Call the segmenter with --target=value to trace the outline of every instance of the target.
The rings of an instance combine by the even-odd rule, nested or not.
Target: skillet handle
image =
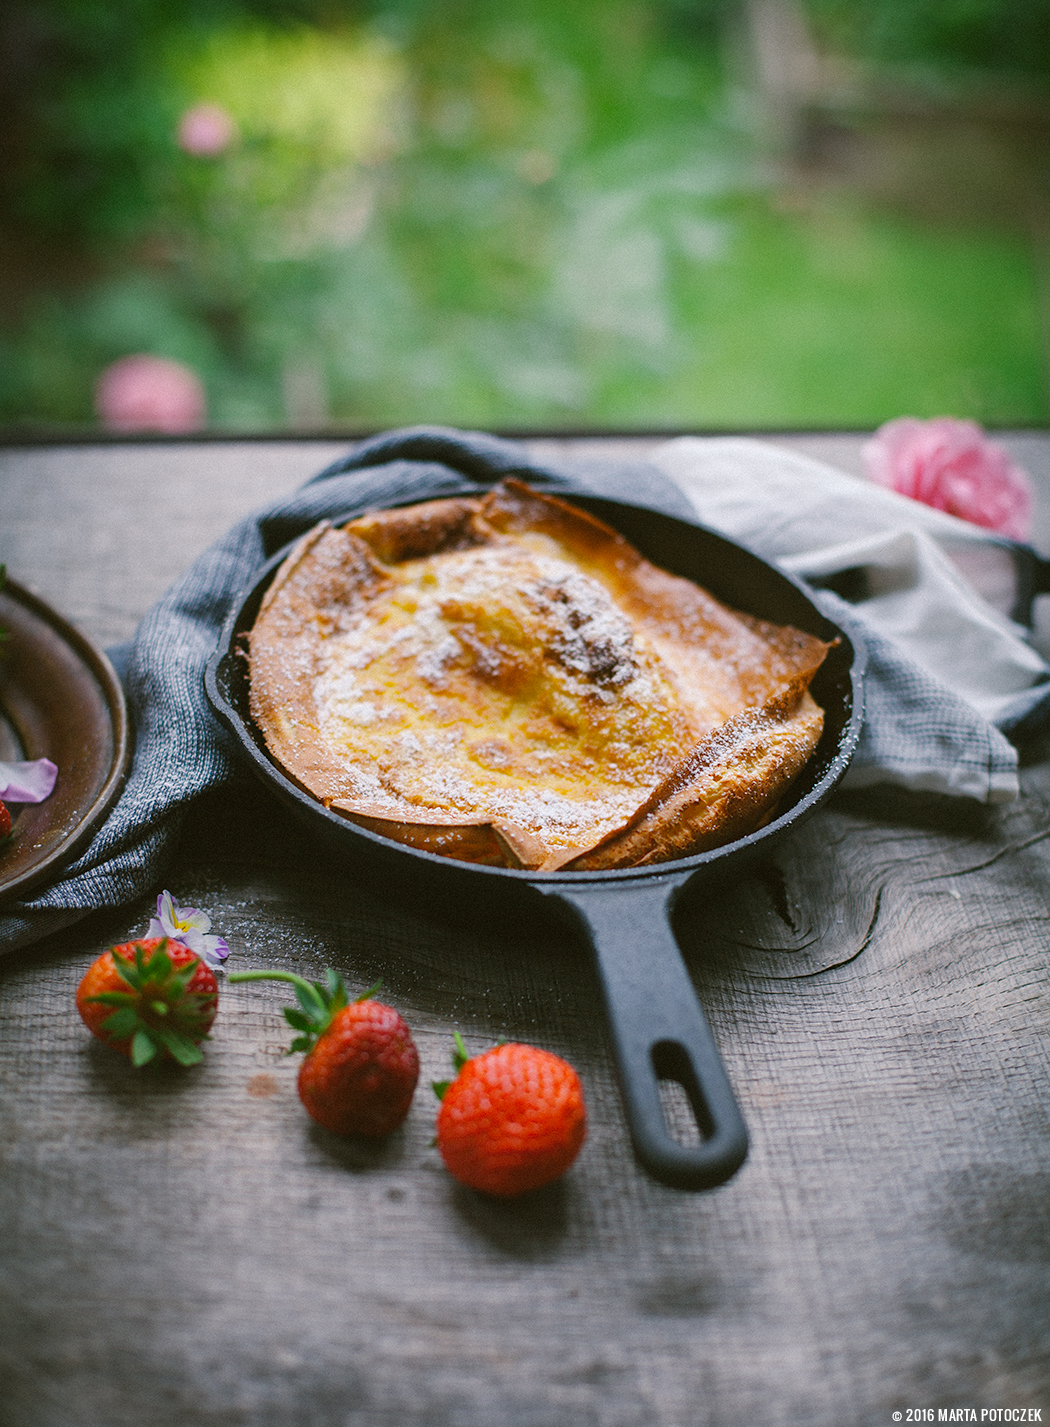
[[[591,884],[559,887],[553,895],[570,905],[585,930],[594,953],[612,1034],[616,1066],[636,1156],[655,1178],[674,1188],[697,1190],[711,1188],[731,1178],[747,1154],[747,1132],[709,1028],[671,930],[669,913],[676,882],[665,881],[618,887]],[[658,1091],[661,1078],[677,1081],[688,1097],[702,1139],[698,1144],[682,1144],[670,1135]]]

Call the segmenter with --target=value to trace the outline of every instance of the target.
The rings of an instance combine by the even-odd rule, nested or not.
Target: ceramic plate
[[[128,716],[121,684],[105,655],[41,600],[8,579],[0,593],[0,624],[10,636],[0,644],[0,761],[50,758],[60,769],[53,794],[41,804],[12,805],[13,828],[10,837],[0,843],[0,902],[6,901],[53,875],[79,852],[116,801],[126,777],[130,752]]]

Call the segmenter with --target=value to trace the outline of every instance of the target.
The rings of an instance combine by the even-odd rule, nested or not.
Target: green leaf
[[[121,979],[133,989],[137,990],[141,984],[133,961],[127,961],[122,957],[114,953],[112,957],[114,968]]]
[[[135,1010],[129,1007],[124,1007],[111,1014],[99,1027],[114,1039],[121,1040],[132,1036],[139,1027],[139,1019]]]
[[[137,1067],[141,1067],[156,1057],[158,1048],[154,1038],[146,1031],[140,1028],[133,1037],[131,1048],[131,1056],[133,1064]]]
[[[195,974],[201,962],[201,958],[197,957],[185,965],[176,969],[170,977],[169,985],[172,989],[172,1000],[176,994],[182,994]]]
[[[303,1012],[293,1007],[285,1007],[282,1012],[289,1025],[298,1030],[307,1032],[316,1031],[316,1023]]]
[[[325,980],[330,998],[335,998],[339,993],[341,989],[345,989],[342,976],[332,968],[328,968],[325,972]]]
[[[443,1099],[452,1082],[450,1079],[443,1081],[432,1081],[431,1084],[433,1091],[439,1100]]]
[[[304,1036],[296,1038],[289,1047],[285,1054],[291,1054],[302,1051],[307,1052],[311,1050],[314,1044],[313,1037]]]
[[[454,1035],[455,1050],[452,1057],[454,1066],[457,1071],[460,1071],[470,1058],[460,1033],[457,1030]]]
[[[316,985],[304,981],[302,984],[296,983],[294,987],[297,1000],[304,1011],[315,1021],[327,1018],[327,1007],[320,990]]]
[[[128,1005],[137,1005],[139,999],[136,995],[130,992],[106,992],[85,998],[85,1004],[97,1003],[116,1007]]]
[[[365,1001],[372,998],[378,993],[382,986],[382,977],[367,990],[355,998],[355,1004]]]
[[[198,1046],[184,1036],[165,1027],[154,1032],[155,1037],[160,1040],[171,1055],[180,1065],[187,1066],[198,1063],[204,1058]]]
[[[163,982],[171,977],[174,969],[173,964],[166,950],[167,938],[155,951],[146,966],[147,975],[149,980],[155,982]]]

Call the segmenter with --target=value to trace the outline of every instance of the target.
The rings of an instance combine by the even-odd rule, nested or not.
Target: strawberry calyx
[[[470,1059],[460,1032],[456,1031],[453,1035],[454,1045],[452,1056],[453,1065],[457,1076]],[[439,1101],[443,1099],[453,1081],[453,1079],[441,1081],[431,1081],[431,1087]]]
[[[453,1033],[454,1047],[452,1054],[453,1065],[457,1077],[471,1058],[466,1049],[465,1044],[460,1033],[457,1031]],[[431,1081],[431,1088],[440,1102],[443,1098],[456,1077],[452,1079],[440,1081]],[[495,1043],[492,1049],[496,1049],[506,1044],[505,1038],[501,1037]]]
[[[281,981],[293,985],[298,1006],[282,1008],[285,1019],[292,1028],[300,1033],[285,1053],[310,1052],[321,1036],[327,1031],[336,1014],[352,1003],[342,975],[330,967],[324,972],[324,981],[309,981],[295,973],[273,969],[236,972],[230,974],[227,979],[230,983],[266,980]],[[368,1000],[378,992],[382,985],[381,979],[354,1000],[354,1004]]]
[[[135,943],[131,957],[122,955],[115,947],[111,949],[113,967],[128,991],[107,991],[85,998],[85,1003],[96,1003],[112,1007],[114,1012],[98,1027],[110,1041],[130,1041],[130,1059],[139,1068],[166,1051],[183,1067],[198,1063],[203,1057],[198,1043],[206,1037],[214,1011],[214,993],[187,990],[202,961],[196,955],[177,966],[168,952],[170,941],[164,937],[152,950]]]

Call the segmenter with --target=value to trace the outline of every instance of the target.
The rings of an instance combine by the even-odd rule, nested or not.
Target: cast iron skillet
[[[398,895],[420,892],[471,910],[531,917],[530,927],[544,922],[536,913],[554,902],[559,913],[568,914],[593,951],[610,1024],[617,1069],[635,1152],[652,1176],[678,1189],[705,1189],[724,1182],[739,1168],[748,1150],[746,1129],[670,926],[671,912],[682,890],[761,852],[824,802],[845,771],[859,736],[863,712],[862,685],[863,647],[822,613],[805,587],[746,549],[697,524],[640,507],[572,493],[566,497],[610,524],[656,564],[699,582],[727,605],[780,624],[790,624],[826,640],[838,640],[814,681],[811,692],[825,710],[825,729],[808,766],[786,797],[777,818],[757,832],[715,850],[645,868],[610,871],[539,873],[474,865],[422,852],[373,833],[326,809],[282,772],[270,757],[249,713],[247,668],[242,636],[251,628],[265,592],[288,550],[279,551],[259,572],[230,615],[205,677],[212,705],[262,779],[349,862],[373,877],[380,875]],[[683,1144],[670,1134],[661,1105],[659,1080],[677,1081],[687,1095],[700,1133],[699,1143]],[[351,509],[335,523],[362,513]]]

